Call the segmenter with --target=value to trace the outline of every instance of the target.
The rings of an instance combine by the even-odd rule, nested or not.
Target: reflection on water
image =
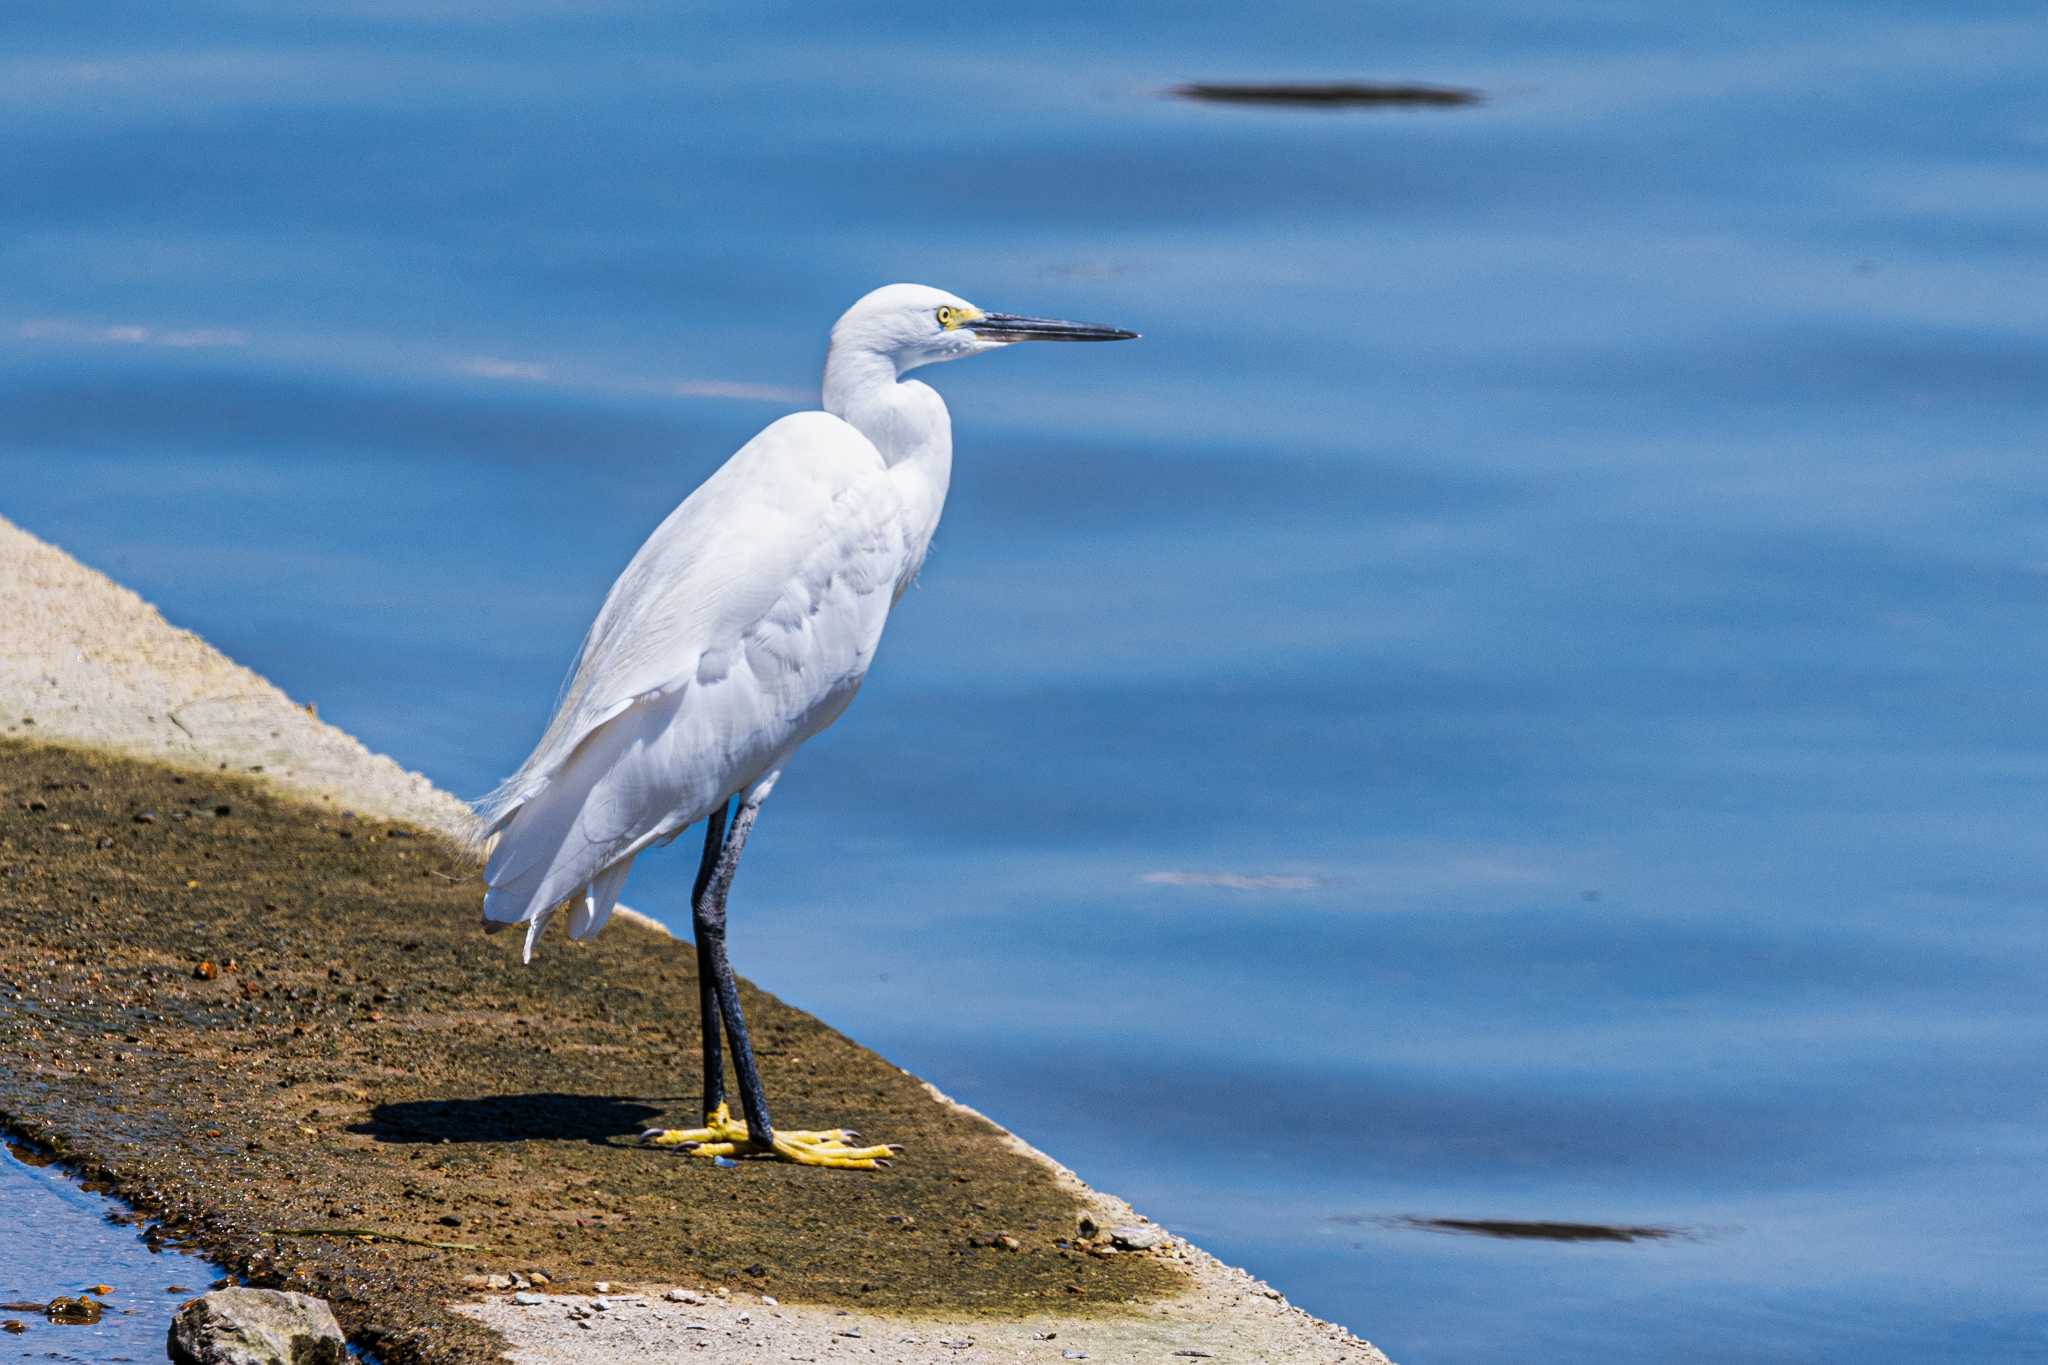
[[[1413,1365],[1505,1360],[1836,1361],[1904,1351],[1988,1363],[2048,1356],[2048,992],[2048,715],[2045,242],[2048,22],[2036,4],[1383,4],[686,7],[448,1],[371,7],[12,6],[0,12],[0,510],[115,573],[342,725],[462,793],[484,791],[527,751],[603,589],[670,504],[815,381],[827,324],[871,284],[924,279],[997,309],[1123,321],[1146,339],[1091,355],[1015,352],[930,372],[956,414],[957,467],[946,523],[856,708],[794,764],[758,829],[731,911],[737,965]],[[1387,118],[1159,97],[1191,74],[1288,86],[1356,73],[1489,98]],[[1591,1209],[1616,1225],[1736,1230],[1651,1244],[1443,1235],[1329,1220],[1353,1210],[1459,1209],[1515,1224]],[[680,924],[693,862],[680,851],[636,865],[626,900]],[[1210,1140],[1254,1115],[1254,1151]]]

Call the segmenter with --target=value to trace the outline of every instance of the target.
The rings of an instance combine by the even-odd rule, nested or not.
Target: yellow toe
[[[746,1124],[732,1120],[728,1106],[721,1104],[707,1116],[706,1127],[694,1129],[648,1129],[641,1134],[641,1141],[647,1145],[663,1147],[680,1146],[693,1149],[707,1144],[745,1144],[751,1140]]]
[[[686,1149],[687,1155],[703,1158],[730,1157],[750,1149],[750,1144],[721,1141],[708,1141],[691,1144]]]
[[[835,1143],[796,1141],[794,1137],[777,1134],[772,1143],[774,1155],[800,1165],[845,1169],[884,1169],[897,1149],[886,1146],[855,1148]]]
[[[649,1129],[640,1136],[644,1145],[681,1148],[687,1155],[703,1158],[769,1156],[802,1165],[844,1169],[883,1169],[903,1148],[892,1144],[860,1145],[860,1134],[847,1128],[777,1131],[768,1145],[756,1141],[744,1121],[734,1120],[723,1104],[709,1115],[705,1127],[694,1129]]]

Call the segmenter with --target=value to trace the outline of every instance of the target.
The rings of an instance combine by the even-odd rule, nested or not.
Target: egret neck
[[[902,379],[896,355],[860,336],[835,328],[824,371],[822,405],[825,411],[847,422],[875,445],[898,485],[905,506],[908,565],[898,584],[898,595],[914,580],[938,525],[949,486],[952,455],[950,416],[940,394],[920,381]]]

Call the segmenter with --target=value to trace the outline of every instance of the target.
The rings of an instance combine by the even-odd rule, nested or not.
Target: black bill
[[[1094,324],[1001,313],[986,313],[966,325],[979,336],[996,341],[1103,341],[1135,339],[1140,335],[1136,332]]]

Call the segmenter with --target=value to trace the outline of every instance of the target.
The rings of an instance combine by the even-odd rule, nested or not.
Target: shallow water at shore
[[[1848,1360],[1883,1345],[1984,1362],[2048,1359],[2048,1134],[2043,715],[2048,304],[2039,288],[2048,25],[2031,6],[1737,5],[1708,13],[1555,6],[1031,7],[1029,14],[858,5],[725,16],[448,3],[412,15],[216,12],[212,31],[135,6],[119,36],[49,5],[7,16],[0,376],[0,510],[109,571],[351,731],[461,793],[482,792],[525,752],[602,589],[661,513],[751,431],[810,392],[825,324],[868,283],[927,278],[985,303],[1136,326],[1141,344],[1003,356],[930,374],[955,411],[960,460],[946,525],[858,706],[782,783],[735,896],[733,950],[741,970],[1016,1128],[1096,1181],[1417,1365],[1506,1360]],[[1162,92],[1197,81],[1380,81],[1482,91],[1479,106],[1341,111],[1191,104]],[[1696,1235],[1628,1244],[1449,1237],[1400,1217],[1674,1226]],[[627,900],[675,921],[693,869],[684,845],[635,869]]]
[[[87,1293],[103,1283],[111,1291],[95,1297],[107,1306],[96,1323],[59,1324],[25,1310],[0,1310],[0,1319],[17,1321],[24,1330],[0,1335],[0,1359],[75,1362],[153,1362],[163,1359],[166,1332],[178,1304],[207,1290],[220,1272],[200,1259],[172,1248],[150,1249],[120,1204],[84,1189],[67,1174],[27,1148],[0,1143],[0,1302],[40,1302]]]

